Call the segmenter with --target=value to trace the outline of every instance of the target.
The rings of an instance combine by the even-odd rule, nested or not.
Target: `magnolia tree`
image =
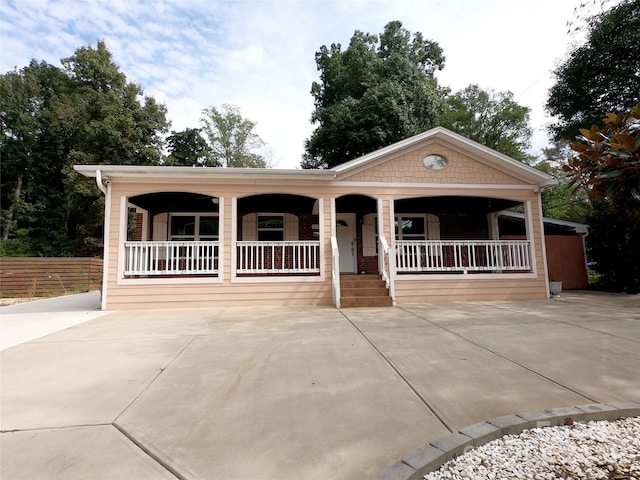
[[[604,125],[601,129],[595,125],[588,129],[580,129],[580,137],[569,145],[575,154],[563,169],[573,178],[574,182],[585,186],[591,198],[595,200],[602,200],[610,205],[610,210],[624,211],[633,216],[640,217],[640,104],[637,104],[630,112],[617,114],[611,112],[603,119]]]

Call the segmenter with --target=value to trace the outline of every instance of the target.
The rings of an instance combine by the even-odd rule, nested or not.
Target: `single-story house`
[[[366,306],[454,300],[548,299],[548,280],[540,190],[556,183],[551,176],[439,126],[428,131],[327,170],[168,167],[158,166],[76,165],[75,170],[95,179],[105,194],[103,309],[130,309],[250,305],[307,305]],[[524,222],[524,239],[501,239],[498,218],[501,212],[520,206]]]

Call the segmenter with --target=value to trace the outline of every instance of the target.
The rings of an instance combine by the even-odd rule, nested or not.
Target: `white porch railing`
[[[125,257],[124,276],[180,275],[206,275],[218,273],[218,263],[219,241],[127,241],[125,245]]]
[[[491,272],[510,271],[531,271],[530,241],[467,240],[465,241],[396,241],[396,261],[398,272],[450,272],[454,271],[466,273],[470,271],[480,272],[485,271]]]
[[[334,305],[338,308],[340,308],[341,289],[340,284],[340,274],[339,251],[337,242],[337,238],[332,236],[331,238],[332,260],[332,277],[333,297]]]
[[[236,243],[237,253],[237,274],[320,274],[320,241],[278,241],[274,242],[262,241],[240,241]]]

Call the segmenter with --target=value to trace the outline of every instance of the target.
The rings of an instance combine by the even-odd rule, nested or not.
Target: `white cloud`
[[[238,104],[244,116],[258,123],[258,132],[269,145],[281,168],[298,166],[302,154],[304,141],[312,131],[309,121],[314,106],[310,91],[311,83],[318,78],[314,56],[321,45],[340,43],[345,47],[355,30],[379,34],[387,22],[398,19],[407,28],[439,43],[446,57],[445,69],[437,74],[440,82],[456,90],[473,83],[489,88],[512,91],[520,103],[531,107],[535,132],[534,145],[543,146],[547,137],[541,129],[546,121],[543,106],[552,80],[548,71],[565,52],[567,43],[566,23],[573,15],[573,2],[550,0],[515,2],[508,0],[448,0],[410,1],[352,0],[347,2],[312,0],[218,2],[165,0],[149,1],[3,0],[0,21],[0,64],[3,72],[27,65],[31,58],[59,65],[60,59],[71,56],[76,48],[104,39],[115,60],[130,81],[140,84],[147,94],[166,104],[174,131],[199,126],[200,112],[209,105]]]

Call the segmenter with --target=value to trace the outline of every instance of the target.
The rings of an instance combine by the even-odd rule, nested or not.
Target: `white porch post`
[[[104,224],[103,241],[103,271],[101,293],[101,310],[106,310],[107,304],[107,290],[109,271],[110,247],[111,249],[110,240],[110,225],[112,189],[110,183],[106,184],[105,203]]]
[[[336,201],[335,197],[331,198],[330,209],[330,222],[331,224],[330,229],[331,235],[332,237],[336,237]]]
[[[226,231],[224,227],[226,218],[225,215],[225,197],[218,197],[219,204],[218,205],[218,267],[218,276],[220,280],[224,281],[225,263],[224,265],[225,259],[224,250],[227,243],[225,237]]]
[[[378,237],[384,236],[384,214],[383,201],[380,197],[377,200],[377,225]],[[382,273],[384,269],[384,254],[380,250],[380,242],[378,242],[378,253],[379,273]]]
[[[327,267],[325,241],[324,219],[325,215],[324,204],[324,198],[318,198],[318,239],[320,243],[319,248],[318,254],[319,256],[318,260],[320,265],[320,276],[323,281],[326,277],[325,276]],[[331,263],[329,260],[329,266]]]
[[[490,238],[493,240],[499,240],[499,232],[498,213],[494,212],[487,215]]]
[[[231,221],[230,244],[230,275],[231,281],[235,280],[237,276],[237,220],[238,222],[237,213],[237,197],[231,197]]]
[[[537,193],[538,218],[539,218],[538,226],[540,233],[541,251],[543,267],[543,272],[547,298],[550,298],[549,279],[546,252],[546,245],[545,238],[543,217],[541,197],[539,191]],[[528,200],[525,204],[525,224],[527,231],[527,238],[531,243],[531,251],[532,271],[537,274],[538,273],[535,252],[535,239],[531,232],[532,232],[533,222],[532,203]]]
[[[117,280],[124,278],[124,270],[126,258],[125,251],[125,243],[127,239],[128,205],[127,196],[121,196],[120,200],[119,223],[118,242]]]

